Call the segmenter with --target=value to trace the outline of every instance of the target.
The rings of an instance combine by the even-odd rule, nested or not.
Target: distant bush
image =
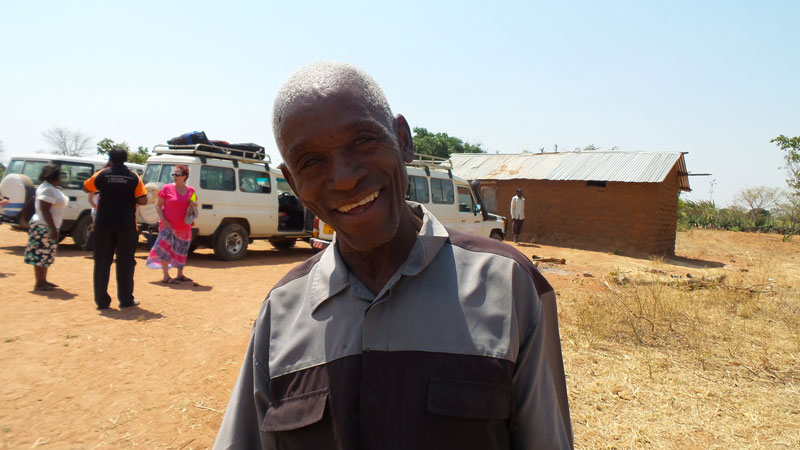
[[[695,201],[679,199],[678,221],[679,229],[685,230],[692,227],[718,229],[732,231],[738,231],[772,233],[779,233],[788,236],[800,234],[800,199],[790,198],[782,202],[772,211],[762,208],[747,209],[740,206],[732,206],[725,208],[718,208],[712,200]]]

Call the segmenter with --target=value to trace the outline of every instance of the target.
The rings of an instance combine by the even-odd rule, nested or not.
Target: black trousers
[[[95,227],[94,270],[93,278],[94,284],[94,299],[97,306],[104,309],[110,305],[111,299],[107,292],[110,273],[110,267],[116,254],[116,267],[117,297],[120,305],[131,305],[134,301],[133,291],[134,287],[134,271],[136,263],[134,257],[138,239],[138,235],[135,228],[127,229],[109,229]]]

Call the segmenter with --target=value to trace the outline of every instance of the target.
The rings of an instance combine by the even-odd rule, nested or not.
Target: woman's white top
[[[52,204],[50,211],[56,228],[60,228],[63,221],[64,212],[70,199],[59,189],[48,182],[43,182],[36,190],[35,213],[31,219],[30,224],[38,223],[48,225],[43,217],[41,206],[42,201]]]

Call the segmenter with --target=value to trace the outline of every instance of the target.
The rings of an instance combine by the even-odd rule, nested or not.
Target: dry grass
[[[690,286],[668,275],[667,264],[654,259],[649,270],[614,271],[599,280],[601,289],[564,291],[560,299],[562,335],[577,448],[800,448],[800,297],[792,279],[777,284],[774,279],[787,276],[774,261],[751,258],[745,270],[710,269],[703,272],[713,281]]]

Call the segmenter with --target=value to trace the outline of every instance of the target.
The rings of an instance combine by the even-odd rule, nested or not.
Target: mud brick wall
[[[675,167],[662,183],[635,183],[607,182],[605,187],[587,185],[587,181],[507,180],[496,180],[498,214],[510,217],[510,201],[518,187],[522,188],[526,199],[525,212],[526,219],[519,240],[526,242],[629,254],[674,255],[677,223],[678,195],[677,167]],[[509,233],[508,239],[514,239]]]

